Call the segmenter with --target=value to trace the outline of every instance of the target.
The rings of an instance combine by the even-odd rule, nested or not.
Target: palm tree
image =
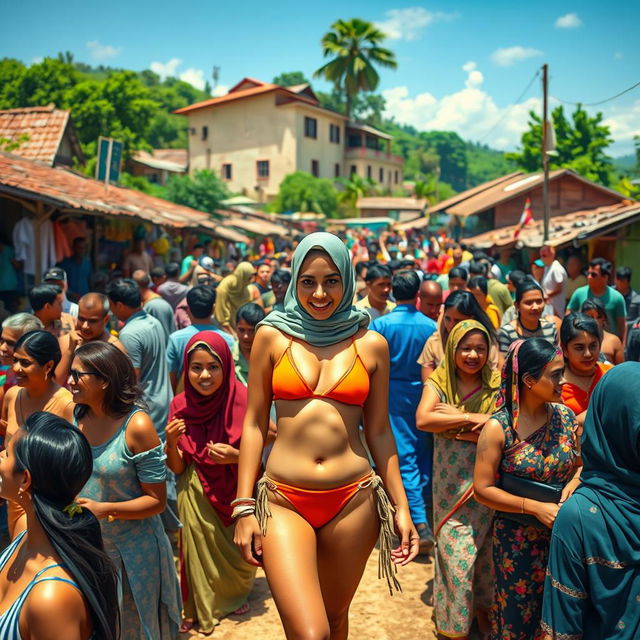
[[[356,214],[356,203],[359,198],[371,195],[375,189],[376,183],[369,178],[365,178],[354,173],[349,179],[345,178],[338,178],[336,182],[343,188],[338,193],[338,202],[343,205],[350,215]]]
[[[394,69],[398,67],[394,52],[379,46],[386,36],[370,22],[355,18],[348,21],[338,20],[331,27],[332,31],[326,33],[321,42],[324,57],[332,57],[332,59],[314,73],[314,77],[323,77],[345,92],[346,98],[346,117],[350,118],[354,99],[359,91],[374,91],[379,83],[379,76],[373,64]]]

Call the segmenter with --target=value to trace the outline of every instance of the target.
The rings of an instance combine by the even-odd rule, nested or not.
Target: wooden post
[[[547,150],[548,141],[548,66],[545,62],[543,66],[543,76],[542,80],[543,88],[543,106],[542,139],[543,186],[544,232],[543,241],[548,243],[549,237],[550,205],[549,204],[549,166]]]

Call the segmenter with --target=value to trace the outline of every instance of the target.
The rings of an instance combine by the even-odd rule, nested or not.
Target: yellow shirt
[[[388,300],[387,300],[385,308],[382,312],[375,308],[371,306],[367,295],[363,298],[354,304],[357,307],[366,310],[370,316],[372,320],[387,314],[395,308],[396,304]]]

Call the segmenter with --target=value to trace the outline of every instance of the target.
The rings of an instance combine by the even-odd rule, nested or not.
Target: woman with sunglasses
[[[32,413],[45,411],[71,421],[73,415],[73,401],[70,392],[55,382],[55,370],[61,358],[61,354],[58,340],[49,332],[42,330],[26,332],[15,344],[13,359],[13,370],[17,384],[9,390],[5,397],[7,413],[6,444]],[[8,520],[9,534],[12,539],[26,527],[26,520],[23,509],[17,502],[8,501]]]
[[[150,417],[139,407],[139,391],[134,370],[129,358],[113,345],[96,340],[77,348],[70,371],[69,385],[76,403],[74,421],[91,445],[94,466],[90,479],[79,494],[78,503],[89,510],[100,520],[105,547],[119,572],[122,593],[120,603],[122,638],[154,640],[172,640],[176,637],[180,621],[180,593],[170,545],[159,516],[166,506],[166,471],[163,448]]]

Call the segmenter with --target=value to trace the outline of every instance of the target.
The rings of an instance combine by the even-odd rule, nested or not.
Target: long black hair
[[[520,392],[524,384],[523,379],[527,374],[535,380],[539,380],[545,368],[557,353],[557,347],[543,337],[532,337],[523,341],[517,353],[517,365],[518,371],[517,384]],[[503,385],[504,407],[513,418],[513,407],[512,386],[510,382],[513,378],[515,350],[511,348],[504,363],[504,376],[507,382]]]
[[[516,285],[515,298],[515,303],[518,304],[521,302],[524,295],[526,293],[533,290],[540,292],[544,299],[544,292],[540,284],[532,277],[532,276],[528,275],[523,279]]]
[[[49,362],[53,362],[53,366],[51,370],[48,374],[49,379],[53,377],[56,367],[61,359],[61,352],[58,340],[50,333],[44,330],[34,330],[26,333],[21,336],[16,343],[14,348],[14,352],[19,349],[23,350],[41,366],[43,366]]]
[[[580,311],[585,314],[589,311],[595,311],[601,319],[603,318],[605,327],[608,327],[608,318],[605,306],[600,299],[596,298],[587,298],[583,303],[581,307]]]
[[[101,640],[117,640],[120,636],[116,569],[104,550],[100,525],[95,516],[86,508],[76,513],[63,510],[73,502],[92,474],[93,465],[91,448],[85,436],[75,427],[62,418],[47,412],[36,412],[29,416],[21,429],[21,437],[15,438],[15,471],[29,470],[31,477],[32,502],[36,516],[53,548],[79,587],[89,607],[93,629],[92,639]]]
[[[449,309],[454,308],[462,314],[480,322],[489,334],[492,343],[495,343],[497,339],[495,330],[492,323],[471,292],[464,290],[457,290],[450,293],[444,304],[444,312]]]

